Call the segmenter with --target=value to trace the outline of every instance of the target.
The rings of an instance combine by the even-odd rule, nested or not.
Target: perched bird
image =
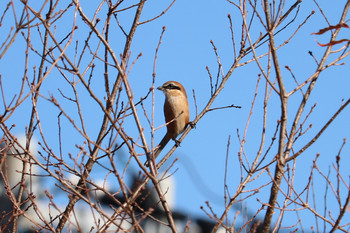
[[[163,91],[164,95],[165,93],[164,112],[165,120],[167,124],[167,133],[156,148],[154,152],[154,158],[156,158],[166,145],[171,138],[178,144],[176,137],[183,132],[186,128],[189,122],[189,108],[186,91],[183,86],[179,83],[175,81],[168,81],[161,86],[156,89]],[[146,166],[150,165],[146,161]]]

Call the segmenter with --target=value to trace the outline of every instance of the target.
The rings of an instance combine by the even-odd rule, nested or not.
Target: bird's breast
[[[173,96],[166,98],[164,106],[164,111],[166,122],[167,122],[171,121],[176,118],[177,119],[167,125],[168,131],[174,133],[175,137],[183,131],[189,119],[189,114],[187,98],[184,96],[176,95],[178,96]]]

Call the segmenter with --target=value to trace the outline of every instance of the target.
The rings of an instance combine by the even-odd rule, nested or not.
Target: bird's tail
[[[153,154],[154,158],[158,158],[157,157],[161,152],[164,148],[171,138],[171,136],[167,133],[163,138],[155,150]],[[145,164],[145,166],[149,167],[149,161],[146,161]]]

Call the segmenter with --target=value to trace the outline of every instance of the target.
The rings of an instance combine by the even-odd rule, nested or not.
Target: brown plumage
[[[163,91],[164,95],[165,93],[164,112],[165,120],[167,124],[167,132],[159,144],[154,152],[154,157],[156,158],[166,145],[172,138],[177,144],[176,137],[183,132],[186,128],[189,121],[189,109],[186,91],[183,86],[179,83],[175,81],[168,81],[161,86],[156,89]],[[149,162],[146,162],[147,167]]]

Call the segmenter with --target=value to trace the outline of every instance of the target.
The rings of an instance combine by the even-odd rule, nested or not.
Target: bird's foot
[[[179,140],[175,139],[173,139],[175,142],[175,146],[178,147],[179,147],[181,142]]]
[[[188,122],[188,124],[192,129],[195,128],[196,128],[196,122],[195,124],[192,120],[191,122]]]

